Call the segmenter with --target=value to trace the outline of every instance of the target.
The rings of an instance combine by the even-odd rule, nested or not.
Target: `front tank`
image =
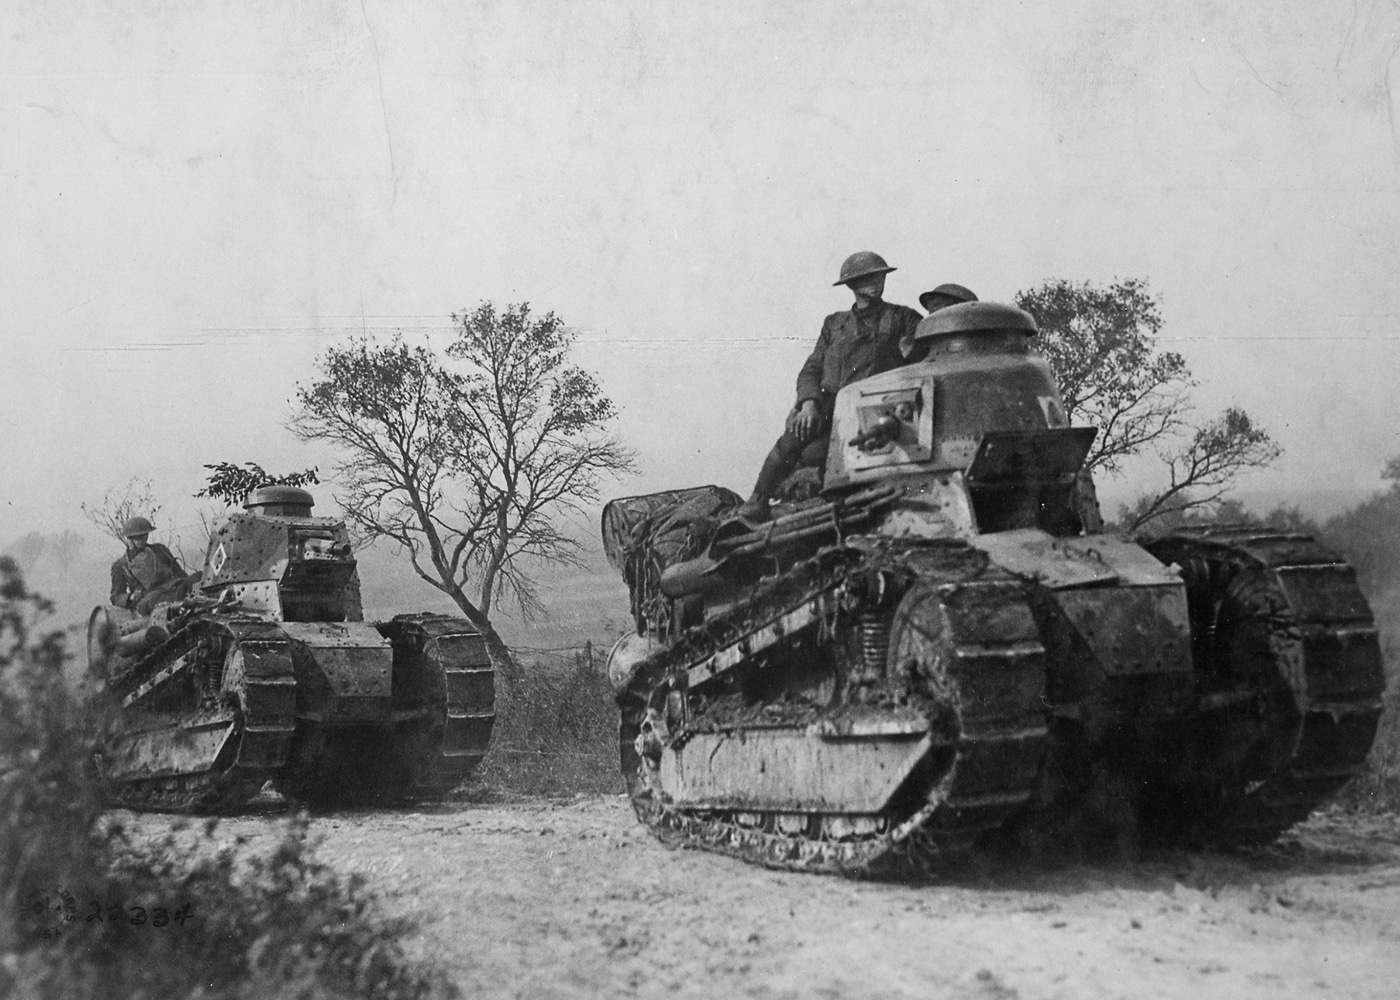
[[[1261,530],[1208,530],[1172,535],[1149,548],[1103,533],[1085,464],[1095,429],[1069,427],[1048,364],[1031,348],[1037,332],[1032,317],[1010,306],[971,302],[939,311],[918,328],[919,362],[848,386],[837,396],[822,499],[775,507],[773,520],[757,529],[725,517],[739,498],[714,487],[615,501],[604,510],[603,533],[610,557],[630,584],[636,633],[618,642],[608,665],[621,708],[621,764],[637,814],[659,837],[773,866],[857,874],[935,864],[996,836],[1045,835],[1112,845],[1138,836],[1235,842],[1267,840],[1311,810],[1362,768],[1379,717],[1382,672],[1376,631],[1350,568],[1308,538]]]

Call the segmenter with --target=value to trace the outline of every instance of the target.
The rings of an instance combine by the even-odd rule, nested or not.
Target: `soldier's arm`
[[[911,364],[923,360],[928,354],[928,343],[918,343],[915,339],[915,332],[922,319],[914,310],[905,308],[901,313],[900,326],[900,334],[898,340],[899,350],[906,364]]]
[[[164,561],[180,575],[183,576],[185,572],[182,563],[165,545],[157,544],[151,547],[158,551]]]
[[[824,324],[813,350],[802,367],[797,378],[795,410],[800,408],[805,401],[810,400],[820,406],[823,397],[822,380],[825,356],[830,342],[830,318]]]
[[[120,563],[114,563],[111,569],[111,587],[109,602],[114,606],[122,608],[127,607],[128,597],[128,581],[125,573]]]

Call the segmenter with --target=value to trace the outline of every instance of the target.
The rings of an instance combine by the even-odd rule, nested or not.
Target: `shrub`
[[[516,793],[542,795],[604,794],[623,791],[617,752],[618,716],[613,694],[590,642],[570,657],[556,659],[553,663],[538,658],[530,667],[512,667],[499,680],[499,716],[490,749],[479,776],[481,782]]]
[[[102,813],[101,787],[90,766],[104,712],[75,698],[62,676],[67,654],[60,636],[38,633],[48,602],[28,592],[14,562],[0,557],[0,902],[0,994],[27,997],[292,998],[370,996],[401,1000],[456,994],[439,974],[411,967],[396,941],[415,929],[408,921],[383,919],[360,877],[343,878],[313,858],[304,817],[291,820],[273,851],[241,859],[233,847],[216,848],[214,821],[195,831],[193,840],[172,833],[155,845],[137,843]]]

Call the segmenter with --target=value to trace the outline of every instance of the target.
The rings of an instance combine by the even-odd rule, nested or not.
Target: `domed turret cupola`
[[[305,518],[311,516],[314,499],[310,492],[296,487],[286,486],[266,486],[253,491],[244,503],[244,507],[252,514],[260,516]]]

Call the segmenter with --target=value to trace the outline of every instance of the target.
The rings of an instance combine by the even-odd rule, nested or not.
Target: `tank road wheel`
[[[403,764],[406,782],[399,794],[408,799],[439,799],[460,785],[486,755],[495,718],[494,673],[483,636],[465,619],[438,615],[401,615],[377,627],[393,646],[393,702],[396,715],[410,715],[409,721],[400,724],[396,755]]]
[[[898,544],[881,551],[831,550],[795,568],[742,607],[714,618],[643,662],[617,700],[621,709],[620,758],[637,817],[663,842],[715,851],[769,867],[862,876],[924,869],[1008,823],[1030,799],[1049,743],[1043,706],[1044,652],[1021,582],[989,566],[980,554],[960,546]]]
[[[1248,527],[1182,531],[1147,545],[1157,558],[1180,566],[1187,590],[1198,708],[1186,733],[1185,778],[1167,776],[1168,792],[1146,803],[1146,817],[1168,836],[1199,838],[1225,844],[1266,843],[1306,816],[1363,769],[1379,720],[1384,679],[1377,629],[1350,567],[1307,536]]]
[[[285,761],[294,728],[295,683],[288,641],[276,626],[257,620],[205,620],[173,637],[169,643],[132,668],[120,696],[120,728],[104,745],[100,764],[113,798],[126,807],[159,811],[202,812],[234,810],[252,798]]]

